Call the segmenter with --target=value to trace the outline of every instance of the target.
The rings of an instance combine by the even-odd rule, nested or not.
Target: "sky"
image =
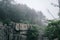
[[[59,8],[58,7],[54,7],[54,6],[50,4],[52,3],[59,5],[58,4],[58,0],[16,0],[17,3],[24,4],[31,8],[35,9],[37,11],[42,11],[44,15],[45,15],[47,19],[54,19],[47,10],[48,8],[52,14],[55,18],[59,18],[58,17]]]

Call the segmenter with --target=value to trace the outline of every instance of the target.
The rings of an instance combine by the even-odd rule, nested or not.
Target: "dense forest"
[[[0,1],[0,22],[2,22],[4,26],[1,27],[1,25],[0,25],[0,40],[23,40],[23,38],[22,38],[19,35],[21,35],[21,34],[19,34],[20,31],[19,32],[15,30],[15,26],[14,25],[9,25],[11,22],[14,22],[14,23],[23,23],[23,24],[37,24],[35,26],[32,26],[32,28],[30,28],[27,30],[27,35],[26,34],[27,37],[26,40],[38,40],[39,31],[38,30],[41,28],[39,26],[44,26],[45,25],[45,22],[46,20],[45,20],[45,17],[42,12],[40,11],[37,12],[37,11],[35,11],[35,10],[30,8],[26,5],[25,4],[18,4],[14,0],[2,0]],[[7,24],[7,26],[5,25],[4,24]],[[38,26],[38,25],[40,25]],[[24,39],[25,40],[25,38]],[[43,21],[42,21],[43,20]],[[38,27],[38,28],[37,28]],[[42,28],[42,27],[41,27]],[[20,37],[20,38],[19,37]]]
[[[0,19],[2,22],[7,23],[11,21],[15,22],[19,22],[22,23],[20,22],[25,23],[31,23],[35,24],[42,25],[42,23],[45,23],[41,20],[45,20],[45,17],[41,11],[36,12],[35,10],[30,8],[27,6],[23,4],[18,4],[13,1],[15,0],[4,0],[0,1]]]
[[[55,18],[51,20],[48,20],[45,16],[42,11],[36,11],[35,9],[31,8],[30,8],[26,5],[24,4],[16,3],[16,1],[12,0],[0,0],[0,20],[1,24],[0,22],[1,25],[2,22],[3,26],[0,25],[0,39],[1,40],[60,40],[60,12],[58,14],[59,18],[57,19]],[[23,34],[25,36],[23,37],[27,36],[26,38],[22,39],[24,38],[19,36],[20,35],[22,35],[20,34],[21,30],[18,30],[18,32],[15,28],[16,24],[13,25],[9,23],[12,23],[10,22],[17,23],[28,24],[32,24],[29,26],[30,28],[28,28],[27,33],[28,34]],[[60,4],[60,0],[58,0],[58,3],[59,5],[57,5],[53,3],[51,3],[52,6],[60,8]],[[48,8],[48,12],[51,12],[49,10]],[[60,9],[58,10],[60,11]],[[25,29],[24,31],[26,31]],[[53,16],[53,15],[52,14],[52,16]],[[6,24],[8,25],[5,25]],[[31,26],[32,26],[33,27],[31,27]],[[15,34],[17,35],[14,35]]]

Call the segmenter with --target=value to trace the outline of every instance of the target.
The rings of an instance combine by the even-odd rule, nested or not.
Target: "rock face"
[[[0,40],[3,40],[3,32],[4,34],[3,29],[3,25],[1,21],[0,23]]]
[[[18,30],[29,30],[27,29],[31,27],[30,24],[28,24],[16,23],[16,25],[15,29]]]
[[[30,24],[28,24],[16,23],[16,28],[15,26],[16,31],[20,31],[20,40],[26,40],[26,39],[27,35],[26,37],[27,31],[28,29],[32,27]]]
[[[1,27],[0,30],[0,40],[25,40],[27,36],[26,37],[26,33],[29,27],[30,27],[29,24],[15,24],[13,25],[14,24],[7,26],[6,25],[2,26],[0,26]],[[0,23],[0,25],[1,25],[1,24]]]

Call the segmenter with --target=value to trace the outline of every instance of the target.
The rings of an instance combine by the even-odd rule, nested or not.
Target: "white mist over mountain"
[[[49,13],[47,10],[48,8],[52,14],[55,18],[59,18],[58,17],[59,8],[57,7],[53,7],[55,6],[51,5],[51,3],[58,4],[58,0],[16,0],[16,2],[21,4],[25,4],[29,7],[35,9],[37,11],[42,11],[44,15],[45,15],[47,19],[54,19]]]

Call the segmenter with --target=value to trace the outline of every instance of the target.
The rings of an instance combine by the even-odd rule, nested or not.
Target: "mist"
[[[59,13],[60,9],[59,10],[60,7],[60,0],[52,0],[54,1],[50,0],[0,0],[0,40],[60,40],[60,11]]]

